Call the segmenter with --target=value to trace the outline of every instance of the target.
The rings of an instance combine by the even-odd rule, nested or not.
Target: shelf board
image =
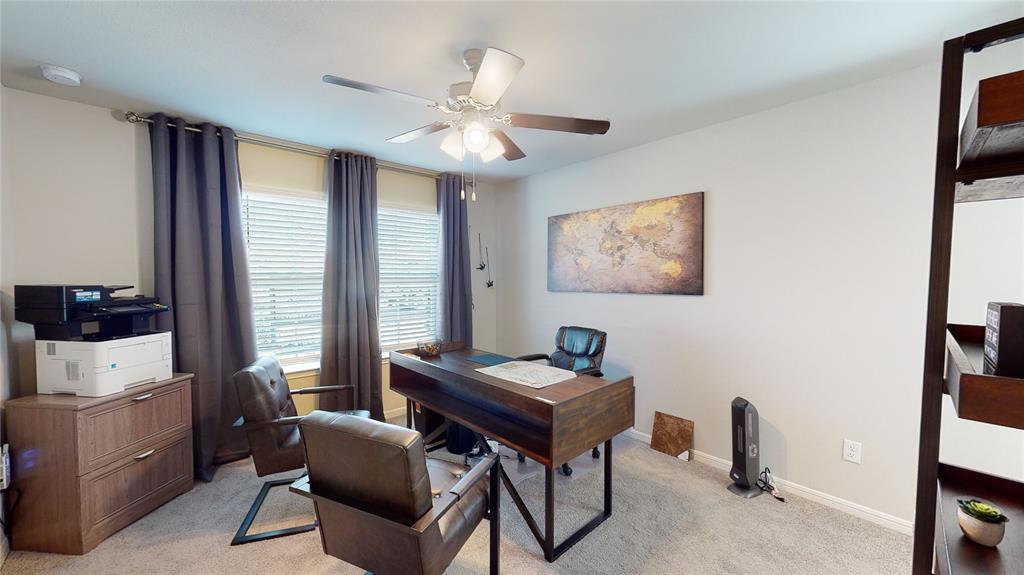
[[[1024,573],[1024,484],[1015,481],[945,464],[939,463],[938,480],[937,520],[935,526],[935,545],[937,572],[943,575],[972,574],[1007,575]],[[1004,540],[995,549],[979,545],[963,537],[958,523],[956,498],[972,497],[988,501],[999,507],[1010,520]]]
[[[976,190],[971,194],[965,194],[966,197],[981,195],[983,199],[997,199],[1005,197],[1021,197],[1024,193],[1024,179],[1017,179],[1014,185],[983,184],[982,180],[988,180],[1024,176],[1024,70],[985,79],[979,82],[962,128],[960,136],[960,164],[957,170],[957,182],[993,189],[984,194]]]
[[[970,184],[958,182],[956,186],[955,203],[964,203],[994,200],[1020,198],[1024,197],[1024,176],[1013,176],[1001,178],[977,180]]]
[[[1024,429],[1024,379],[988,375],[984,373],[983,345],[985,328],[981,326],[950,324],[947,328],[947,359],[945,385],[960,418],[1020,429]]]
[[[1024,141],[1021,137],[1024,132],[1024,70],[983,79],[979,82],[963,125],[960,136],[960,164],[964,166],[972,164],[1020,156],[1024,151]]]

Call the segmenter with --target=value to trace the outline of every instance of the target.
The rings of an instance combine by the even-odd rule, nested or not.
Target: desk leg
[[[501,478],[508,492],[534,537],[542,549],[545,559],[549,562],[554,562],[564,553],[596,528],[612,514],[612,460],[611,440],[605,442],[604,469],[604,510],[560,544],[555,545],[554,519],[555,505],[554,482],[554,472],[552,468],[545,467],[545,499],[544,532],[540,530],[531,512],[504,470],[501,471]]]
[[[607,440],[604,445],[605,454],[604,463],[604,517],[610,517],[612,513],[612,440]]]
[[[549,553],[550,546],[554,544],[554,528],[553,509],[554,505],[553,486],[553,481],[548,481],[546,493],[546,500],[547,504],[545,550],[545,558],[550,562],[557,560],[560,556],[594,530],[610,516],[612,511],[612,462],[611,439],[605,442],[604,467],[604,511],[571,535],[566,540],[559,544]],[[549,478],[553,473],[552,469],[548,469]]]
[[[555,537],[554,528],[554,509],[555,505],[554,496],[554,471],[550,468],[545,466],[545,538],[543,544],[543,548],[545,559],[549,562],[555,561],[555,546],[554,541]]]
[[[489,472],[489,483],[491,504],[490,515],[490,542],[490,575],[498,575],[500,571],[500,491],[502,467],[501,462],[499,457]]]
[[[413,402],[409,399],[407,399],[406,404],[406,427],[409,429],[413,429]]]

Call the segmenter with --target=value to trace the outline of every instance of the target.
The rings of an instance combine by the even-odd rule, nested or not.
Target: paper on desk
[[[488,367],[476,368],[478,372],[511,382],[526,385],[532,388],[538,389],[564,381],[575,378],[576,374],[572,371],[525,361],[512,361]]]

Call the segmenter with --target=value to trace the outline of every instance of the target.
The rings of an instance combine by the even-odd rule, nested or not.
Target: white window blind
[[[383,350],[412,346],[417,342],[438,337],[439,275],[439,219],[436,212],[380,206],[378,210],[379,280],[379,322],[381,346]]]
[[[322,293],[326,243],[327,213],[327,197],[263,191],[244,191],[243,196],[243,224],[247,242],[254,309],[257,346],[259,353],[274,353],[284,363],[301,363],[318,361],[320,352]]]

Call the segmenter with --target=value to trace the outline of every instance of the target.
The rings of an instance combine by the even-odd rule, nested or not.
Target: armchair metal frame
[[[307,532],[315,530],[318,525],[316,521],[310,524],[296,526],[257,533],[247,534],[271,489],[279,486],[290,485],[306,476],[305,472],[298,477],[294,478],[271,480],[265,482],[231,541],[230,545],[233,546]],[[233,423],[232,427],[248,430],[274,426],[297,425],[301,420],[303,416],[290,416],[273,419],[251,422],[245,422],[244,417],[240,417]],[[289,390],[289,395],[305,395],[354,389],[353,385],[335,385],[333,386],[320,386]]]

